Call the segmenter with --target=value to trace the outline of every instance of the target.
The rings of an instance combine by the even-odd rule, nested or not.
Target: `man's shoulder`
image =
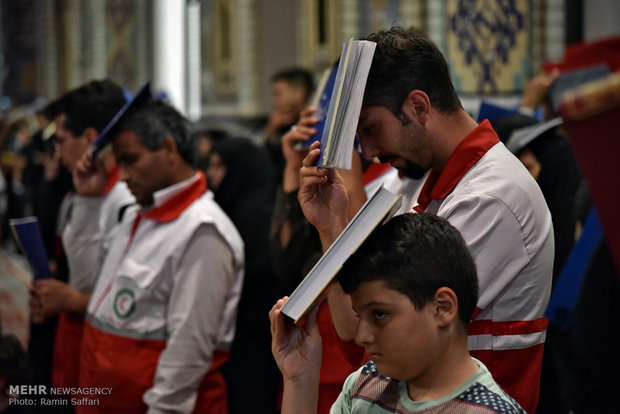
[[[495,208],[511,210],[513,214],[518,215],[533,210],[539,212],[542,216],[548,210],[543,194],[535,180],[519,160],[510,153],[503,144],[498,143],[487,152],[461,179],[452,192],[445,200],[448,206],[464,202],[469,206],[478,205],[482,207],[491,205]]]

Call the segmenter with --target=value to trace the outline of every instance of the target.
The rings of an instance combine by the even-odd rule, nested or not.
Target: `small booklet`
[[[10,219],[9,224],[15,239],[20,248],[27,258],[32,268],[34,280],[51,277],[47,255],[37,217],[31,216],[17,219]]]
[[[381,185],[371,196],[345,228],[339,236],[300,283],[282,308],[282,313],[293,319],[298,324],[311,306],[318,299],[349,257],[356,251],[372,232],[376,228],[390,218],[398,210],[402,196],[394,194],[387,190]]]
[[[352,153],[354,146],[355,133],[359,119],[365,87],[377,43],[368,41],[357,41],[350,39],[343,47],[336,74],[327,112],[321,134],[321,154],[316,166],[344,169],[351,169],[352,159]]]

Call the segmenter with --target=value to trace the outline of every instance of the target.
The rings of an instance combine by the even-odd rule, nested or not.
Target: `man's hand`
[[[75,189],[77,194],[84,196],[99,197],[103,195],[107,181],[107,173],[102,161],[96,157],[92,159],[89,153],[85,153],[78,162],[73,172],[73,180]]]
[[[299,171],[303,164],[303,160],[307,154],[307,149],[300,150],[295,147],[300,143],[309,140],[316,132],[314,125],[320,121],[312,116],[315,113],[316,109],[312,107],[307,107],[301,113],[299,121],[290,131],[283,135],[282,140],[282,149],[283,155],[286,161],[283,178],[283,190],[288,193],[299,189]]]
[[[347,212],[348,204],[348,195],[343,180],[335,169],[318,167],[314,166],[320,154],[320,142],[315,142],[311,146],[307,156],[303,159],[303,165],[300,171],[300,188],[298,194],[300,205],[307,220],[318,230],[324,252],[348,224]]]
[[[295,122],[298,114],[295,111],[286,109],[281,109],[279,110],[274,110],[270,115],[265,129],[265,133],[268,141],[272,138],[272,136],[282,128]]]
[[[36,281],[33,285],[31,295],[31,310],[33,317],[33,321],[45,319],[58,315],[59,313],[68,311],[75,312],[85,312],[90,294],[77,291],[67,284],[56,279],[50,278]]]
[[[29,304],[31,319],[34,324],[42,324],[45,320],[43,307],[41,303],[40,299],[37,295],[34,284],[29,287]]]
[[[550,73],[541,72],[530,81],[523,92],[521,107],[535,110],[548,99],[548,92],[549,88],[560,74],[560,70],[556,68]]]

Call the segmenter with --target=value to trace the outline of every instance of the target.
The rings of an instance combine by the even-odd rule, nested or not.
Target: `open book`
[[[506,147],[514,154],[518,153],[522,149],[535,139],[549,130],[562,124],[563,122],[561,116],[548,121],[537,123],[533,125],[517,129],[512,132],[506,143]]]
[[[368,41],[355,41],[351,39],[343,45],[327,112],[321,134],[321,154],[316,166],[346,169],[351,169],[353,145],[367,79],[374,54],[376,43]]]
[[[380,186],[371,196],[345,228],[340,235],[322,256],[293,292],[282,308],[282,313],[293,319],[298,324],[311,306],[318,299],[349,257],[355,252],[372,232],[377,227],[389,219],[396,212],[400,205],[401,196],[394,194]]]
[[[37,218],[33,216],[22,218],[9,220],[9,224],[15,239],[20,248],[26,256],[33,270],[33,279],[49,278],[51,275],[49,268],[48,260],[41,233]]]

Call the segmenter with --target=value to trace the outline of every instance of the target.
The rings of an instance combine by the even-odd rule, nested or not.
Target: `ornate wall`
[[[302,65],[319,73],[338,58],[343,42],[351,37],[357,38],[393,25],[416,26],[426,31],[439,46],[449,62],[456,87],[463,97],[485,95],[509,96],[518,94],[543,61],[560,58],[564,49],[564,0],[165,0],[182,2],[188,24],[181,26],[189,49],[180,51],[180,62],[155,62],[155,52],[160,50],[157,25],[175,23],[166,20],[156,21],[155,11],[165,15],[166,2],[146,0],[26,0],[17,2],[3,2],[5,56],[21,45],[20,60],[16,63],[21,83],[34,78],[29,87],[49,98],[90,79],[108,76],[133,91],[158,73],[183,66],[188,80],[180,85],[188,101],[194,102],[192,112],[205,114],[250,117],[265,115],[269,109],[269,76],[283,65]],[[14,37],[8,50],[7,34]],[[29,38],[27,27],[36,29]],[[29,21],[28,10],[35,14]]]

